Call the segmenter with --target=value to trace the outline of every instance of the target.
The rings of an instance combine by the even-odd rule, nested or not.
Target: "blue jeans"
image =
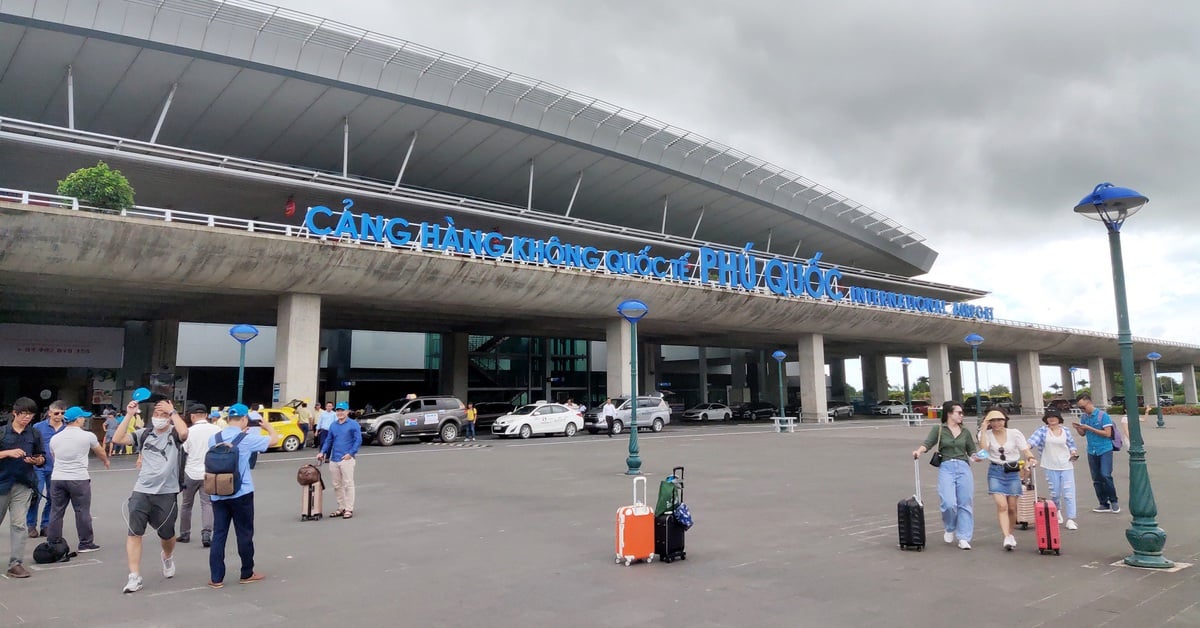
[[[468,421],[464,424],[465,430],[464,434],[464,438],[476,438],[476,427],[475,422]]]
[[[954,532],[959,539],[969,542],[973,535],[973,478],[969,463],[962,460],[952,459],[943,461],[938,474],[938,491],[940,506],[944,527],[947,532]]]
[[[1113,452],[1109,451],[1099,455],[1088,454],[1088,462],[1093,483],[1098,500],[1101,507],[1108,507],[1116,505],[1118,500],[1114,482],[1112,478],[1112,462]]]
[[[1077,513],[1076,508],[1076,497],[1074,469],[1059,470],[1044,469],[1049,487],[1051,498],[1056,504],[1060,513],[1068,519],[1074,519]]]
[[[210,565],[211,582],[222,583],[226,575],[225,556],[225,548],[231,523],[235,526],[238,554],[241,560],[240,578],[245,579],[253,576],[254,560],[253,534],[254,530],[254,492],[236,498],[213,500],[212,505],[214,519],[209,561]]]
[[[39,502],[45,495],[45,505],[41,513],[40,528],[46,529],[49,525],[51,510],[50,491],[49,491],[52,469],[35,468],[37,480],[37,490],[33,492],[26,518],[26,527],[31,530],[37,527]]]

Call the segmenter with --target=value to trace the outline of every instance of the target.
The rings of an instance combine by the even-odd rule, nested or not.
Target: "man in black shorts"
[[[155,404],[152,416],[152,426],[131,434],[127,429],[138,411],[138,402],[130,401],[126,414],[114,437],[114,443],[121,445],[133,444],[140,457],[140,467],[134,489],[128,502],[128,533],[126,547],[130,574],[123,593],[133,593],[143,588],[143,580],[139,572],[143,538],[148,526],[153,527],[161,541],[161,555],[163,576],[170,579],[176,573],[172,554],[176,544],[175,527],[178,514],[177,499],[179,491],[181,444],[188,436],[188,428],[169,400]]]

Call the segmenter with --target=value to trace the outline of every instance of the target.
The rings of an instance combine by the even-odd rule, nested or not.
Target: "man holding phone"
[[[1107,412],[1096,407],[1089,394],[1079,394],[1076,400],[1077,405],[1084,413],[1080,422],[1073,422],[1072,426],[1080,436],[1085,436],[1087,440],[1087,453],[1090,471],[1099,504],[1092,512],[1103,513],[1119,513],[1120,509],[1112,473],[1113,443],[1113,430],[1117,429]]]
[[[29,425],[37,410],[36,404],[31,398],[21,397],[13,404],[13,417],[9,426],[0,428],[0,524],[8,516],[9,520],[11,547],[6,576],[14,578],[29,578],[31,573],[23,566],[26,537],[25,523],[32,495],[36,491],[37,481],[34,468],[45,462],[45,446],[38,431]]]

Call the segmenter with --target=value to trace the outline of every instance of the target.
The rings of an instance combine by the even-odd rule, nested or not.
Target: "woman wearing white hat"
[[[1001,529],[1004,535],[1003,546],[1006,550],[1014,550],[1017,544],[1012,532],[1016,525],[1018,499],[1022,493],[1019,463],[1023,455],[1029,466],[1036,466],[1037,462],[1025,437],[1016,429],[1007,427],[1009,418],[1002,410],[992,409],[985,416],[979,440],[981,447],[987,449],[990,462],[988,472],[988,492],[994,500]]]

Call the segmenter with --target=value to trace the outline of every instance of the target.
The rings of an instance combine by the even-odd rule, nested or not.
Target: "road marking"
[[[168,591],[163,591],[149,594],[145,597],[154,597],[163,596],[202,590],[210,588],[206,585],[194,587],[184,589]]]
[[[36,571],[46,571],[59,569],[102,564],[103,561],[96,559],[88,559],[80,561],[73,561],[66,563],[58,563],[46,565],[29,565],[28,569]]]

